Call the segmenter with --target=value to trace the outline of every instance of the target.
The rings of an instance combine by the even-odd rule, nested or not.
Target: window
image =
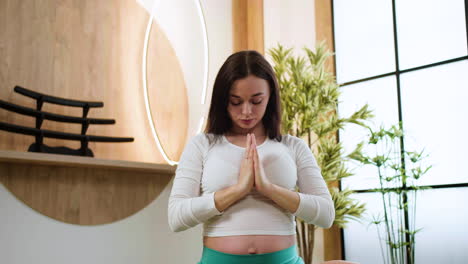
[[[468,75],[467,8],[464,0],[450,0],[446,1],[432,0],[333,0],[333,23],[336,58],[336,78],[342,89],[339,110],[340,115],[347,116],[367,102],[374,111],[375,116],[374,123],[375,127],[382,125],[387,127],[401,121],[406,132],[401,151],[425,149],[429,156],[425,161],[434,166],[418,184],[432,188],[418,192],[415,228],[423,228],[416,236],[416,263],[465,263],[468,256],[468,212],[466,208],[468,193],[468,171],[463,165],[467,164],[468,136]],[[379,185],[376,174],[372,167],[355,168],[356,176],[343,180],[340,185],[357,191],[354,197],[367,204],[368,212],[362,223],[353,222],[343,231],[345,259],[365,264],[383,262],[375,228],[366,221],[381,210],[380,194],[371,190]],[[347,152],[368,134],[366,130],[350,125],[339,133],[344,147]]]

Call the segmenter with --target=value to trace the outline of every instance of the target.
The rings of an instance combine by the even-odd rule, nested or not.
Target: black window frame
[[[398,35],[397,29],[396,6],[396,0],[392,0],[392,12],[393,34],[395,65],[395,71],[368,77],[347,82],[339,84],[342,87],[348,86],[354,84],[361,83],[377,79],[391,76],[395,76],[396,80],[398,105],[398,114],[399,122],[401,122],[404,128],[404,123],[401,102],[401,83],[400,78],[401,74],[412,72],[465,60],[468,60],[468,0],[465,0],[465,26],[467,42],[467,55],[437,62],[418,66],[402,70],[399,64]],[[432,189],[446,189],[453,188],[468,187],[468,182],[464,183],[447,184],[429,185],[423,185],[420,187],[429,187]],[[331,18],[333,39],[336,41],[334,5],[336,0],[331,0]],[[403,168],[405,168],[405,164],[404,155],[405,147],[404,145],[405,141],[403,137],[400,143],[400,148],[402,160],[401,160]],[[346,259],[346,255],[343,229],[341,229],[341,246],[343,259]],[[354,191],[357,193],[374,193],[375,191],[371,189],[359,189]],[[405,208],[404,215],[405,221],[405,226],[409,227],[408,210]],[[333,60],[335,72],[335,77],[337,75],[336,53],[335,54],[335,59]],[[333,41],[333,50],[336,52],[336,46],[335,41]],[[342,184],[340,180],[339,185],[339,189],[342,190]],[[408,190],[405,182],[403,184],[403,188]],[[406,241],[409,241],[409,233],[406,236]],[[409,256],[407,256],[406,262],[409,263]],[[338,131],[338,140],[340,139]],[[405,203],[407,198],[406,196],[405,196]]]

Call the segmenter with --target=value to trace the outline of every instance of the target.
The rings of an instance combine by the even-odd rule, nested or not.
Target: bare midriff
[[[210,237],[205,236],[203,239],[203,243],[205,247],[226,253],[233,254],[239,254],[243,255],[248,254],[258,254],[269,253],[282,250],[290,247],[296,244],[296,235],[240,235],[238,236]]]

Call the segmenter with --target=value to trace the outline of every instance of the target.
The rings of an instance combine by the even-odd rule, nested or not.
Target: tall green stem
[[[380,184],[381,187],[384,211],[384,218],[386,227],[388,243],[389,241],[391,244],[392,239],[391,237],[389,224],[387,210],[387,206],[385,200],[386,197],[385,196],[383,183],[381,171],[380,167],[378,167],[378,171]],[[392,249],[394,247],[390,246],[390,250],[389,254],[391,261],[391,263],[396,263],[395,260],[394,253]]]

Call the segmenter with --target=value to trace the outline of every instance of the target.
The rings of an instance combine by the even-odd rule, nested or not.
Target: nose
[[[243,115],[247,115],[251,113],[252,112],[251,105],[248,103],[244,103],[242,107],[242,113]]]

